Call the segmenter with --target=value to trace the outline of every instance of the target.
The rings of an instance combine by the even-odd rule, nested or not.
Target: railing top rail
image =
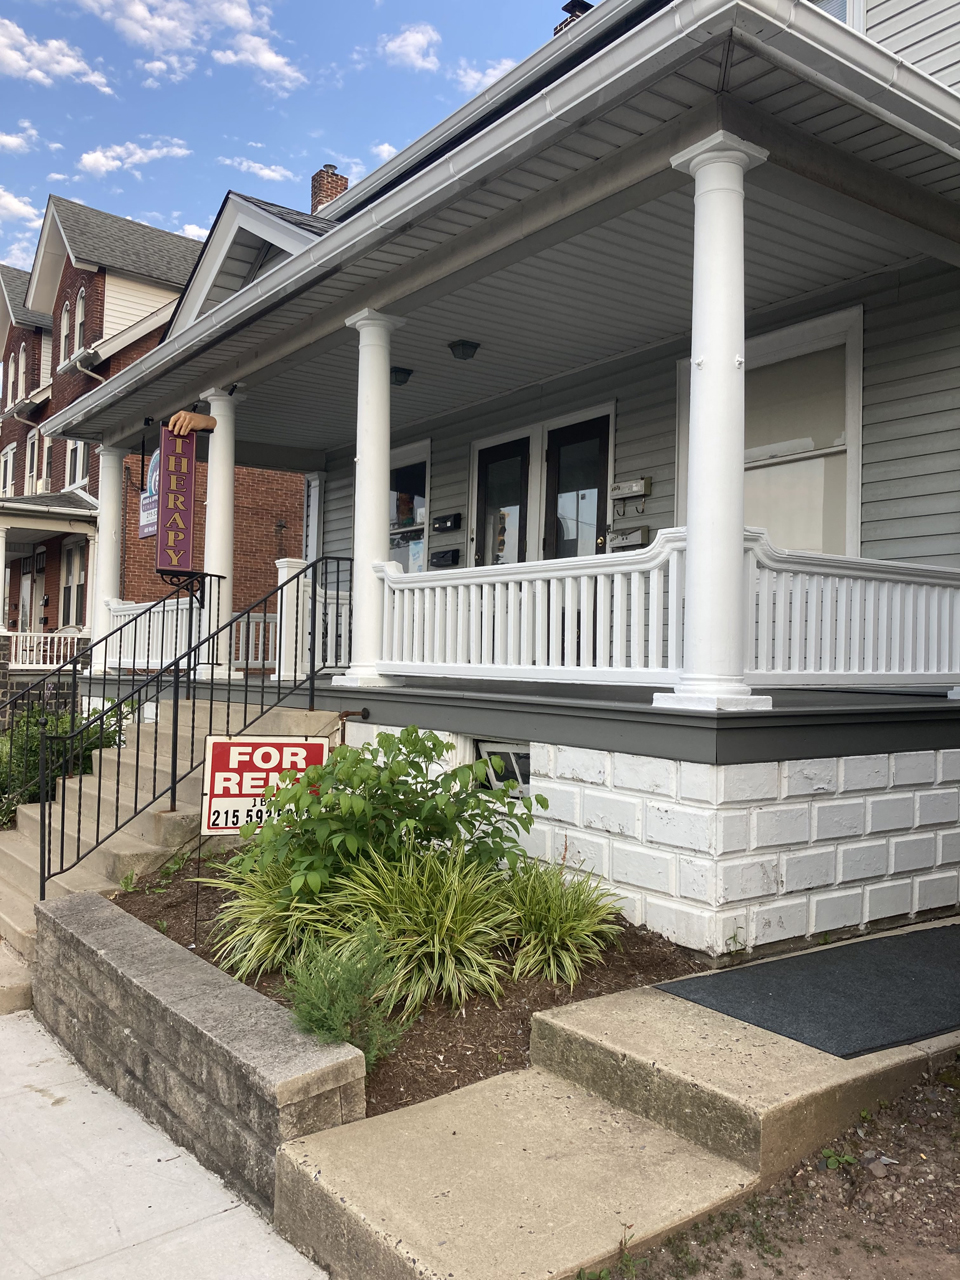
[[[529,581],[550,577],[582,577],[634,570],[650,570],[664,566],[672,553],[686,547],[686,528],[661,529],[649,547],[631,551],[548,560],[538,560],[506,565],[482,566],[435,570],[420,574],[408,574],[393,560],[372,565],[377,576],[397,586],[424,588],[438,586],[474,585],[484,583]]]
[[[747,528],[744,535],[745,549],[752,551],[761,565],[779,572],[804,572],[827,576],[875,579],[919,585],[931,585],[960,587],[960,569],[951,569],[906,562],[895,562],[857,557],[849,557],[825,553],[784,551],[772,545],[763,530]]]

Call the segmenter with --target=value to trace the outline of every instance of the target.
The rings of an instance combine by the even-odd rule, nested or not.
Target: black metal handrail
[[[350,651],[352,560],[321,556],[296,574],[153,670],[116,681],[115,700],[90,711],[83,723],[55,733],[38,723],[43,772],[39,782],[41,844],[40,897],[44,898],[47,881],[73,868],[160,799],[168,795],[170,812],[178,808],[178,787],[202,764],[205,739],[209,733],[240,734],[300,690],[306,691],[308,710],[314,710],[318,672],[346,667]],[[161,706],[170,705],[170,770],[160,769]],[[189,726],[182,723],[182,700],[190,704]],[[214,727],[214,712],[220,707],[224,724]]]

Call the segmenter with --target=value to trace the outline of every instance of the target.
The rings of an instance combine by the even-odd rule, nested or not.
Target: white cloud
[[[5,251],[1,260],[5,263],[22,270],[31,270],[34,261],[36,246],[36,237],[19,237],[13,241]]]
[[[173,138],[158,138],[146,146],[131,141],[106,147],[100,147],[82,154],[77,164],[77,168],[97,178],[103,178],[107,173],[120,169],[130,170],[139,177],[137,166],[162,158],[182,158],[193,154],[181,140]]]
[[[187,223],[181,227],[180,234],[196,240],[203,241],[209,233],[209,228],[203,228],[195,224]]]
[[[35,209],[29,198],[18,197],[0,186],[0,221],[25,221],[29,227],[36,228],[42,225],[42,214]]]
[[[371,146],[371,151],[381,162],[385,162],[389,160],[398,153],[398,149],[389,143],[385,142]]]
[[[47,142],[46,145],[50,151],[59,151],[64,149],[64,144],[56,142]]]
[[[329,153],[346,175],[350,183],[354,183],[360,180],[367,172],[367,166],[358,158],[350,157],[331,151]]]
[[[488,87],[516,65],[514,60],[507,58],[488,63],[486,69],[482,70],[470,65],[465,58],[460,58],[458,67],[452,72],[452,76],[457,82],[463,91],[472,95]]]
[[[261,142],[247,142],[248,147],[258,148],[262,148],[266,145]]]
[[[259,178],[270,181],[294,180],[295,175],[280,165],[265,165],[245,157],[237,157],[231,158],[219,157],[218,162],[235,168],[244,173],[252,174]]]
[[[69,181],[69,176],[67,175],[53,172],[47,174],[46,181],[51,182]]]
[[[440,62],[435,49],[441,42],[441,37],[438,31],[428,23],[421,22],[404,26],[399,34],[392,36],[381,36],[378,41],[378,52],[390,63],[419,71],[424,70],[434,72],[440,69]]]
[[[18,121],[21,133],[6,133],[0,132],[0,151],[4,151],[21,154],[30,151],[36,142],[38,137],[37,132],[28,119]]]
[[[196,69],[196,54],[204,53],[213,39],[226,45],[210,51],[214,61],[224,65],[238,64],[254,68],[258,82],[283,97],[306,82],[306,77],[283,55],[274,48],[275,35],[270,26],[271,8],[263,3],[251,4],[251,0],[78,0],[83,7],[114,27],[129,43],[149,50],[153,59],[139,64],[147,72],[146,87],[157,88],[163,80],[178,82]]]
[[[8,19],[0,18],[0,74],[37,83],[49,87],[59,78],[68,78],[89,84],[106,94],[113,93],[102,73],[93,70],[85,60],[80,50],[72,47],[65,40],[51,39],[41,42],[27,35],[23,29]]]

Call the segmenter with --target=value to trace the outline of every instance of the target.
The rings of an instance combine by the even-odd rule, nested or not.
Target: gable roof
[[[61,228],[72,259],[144,277],[180,288],[184,285],[202,248],[198,241],[52,195],[49,201]]]
[[[306,231],[319,235],[335,229],[339,225],[334,220],[292,209],[242,193],[230,191],[228,197],[232,195]]]
[[[0,263],[0,289],[12,325],[28,328],[37,328],[52,329],[52,316],[31,310],[25,305],[25,297],[30,278],[30,274],[7,264]]]

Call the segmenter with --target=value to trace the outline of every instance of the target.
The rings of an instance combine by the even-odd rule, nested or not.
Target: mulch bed
[[[539,1010],[686,975],[704,967],[688,951],[651,932],[625,923],[621,947],[608,953],[607,963],[588,967],[573,990],[534,978],[507,984],[499,1006],[487,998],[472,998],[456,1016],[445,1005],[427,1005],[394,1052],[371,1072],[367,1080],[367,1111],[368,1117],[438,1096],[467,1084],[528,1066],[531,1016]],[[174,859],[158,872],[139,881],[133,891],[115,894],[117,905],[213,964],[208,935],[226,893],[214,887],[196,885],[197,856],[195,852]],[[281,976],[269,973],[253,985],[264,994],[283,1003]],[[206,878],[216,874],[201,862],[200,874]]]

